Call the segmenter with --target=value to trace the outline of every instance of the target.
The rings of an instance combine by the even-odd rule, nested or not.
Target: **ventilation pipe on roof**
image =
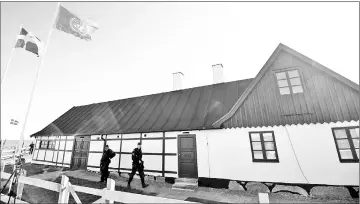
[[[213,70],[213,84],[222,83],[224,82],[223,69],[223,65],[221,64],[217,64],[212,66]]]
[[[183,87],[183,82],[184,74],[180,72],[175,72],[177,73],[173,73],[173,89],[174,91],[178,90],[181,90]]]

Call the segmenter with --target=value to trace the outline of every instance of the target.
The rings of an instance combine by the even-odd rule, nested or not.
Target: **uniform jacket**
[[[114,152],[110,149],[106,150],[108,151],[104,151],[101,159],[101,164],[110,164],[111,160],[109,159],[113,159],[111,158],[115,157],[116,153]]]
[[[132,153],[133,166],[134,165],[139,165],[139,161],[141,161],[143,165],[142,157],[142,153],[141,149],[135,148]]]

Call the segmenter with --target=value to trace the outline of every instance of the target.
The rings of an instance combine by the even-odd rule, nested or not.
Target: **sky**
[[[99,26],[99,30],[92,34],[92,41],[86,41],[52,28],[57,2],[1,2],[1,76],[11,56],[8,70],[1,85],[1,139],[19,139],[24,124],[33,86],[37,82],[25,130],[25,139],[54,121],[73,106],[77,106],[144,95],[172,91],[173,87],[173,72],[182,72],[184,76],[183,88],[188,88],[212,84],[212,65],[221,63],[224,67],[225,82],[250,78],[254,78],[279,44],[279,42],[305,55],[349,79],[359,84],[359,3],[316,2],[261,2],[252,3],[246,2],[79,2],[62,2],[63,6],[83,19],[93,19]],[[36,82],[36,72],[42,60],[35,55],[22,49],[16,49],[12,52],[21,23],[26,30],[31,32],[48,45],[40,71],[39,78]],[[18,126],[10,125],[11,118],[19,121]]]

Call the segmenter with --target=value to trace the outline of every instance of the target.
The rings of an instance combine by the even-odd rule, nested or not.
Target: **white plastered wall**
[[[222,178],[234,180],[268,182],[301,183],[336,185],[359,185],[359,172],[358,163],[340,163],[338,157],[334,139],[331,130],[332,127],[336,127],[359,126],[358,122],[353,121],[351,122],[323,124],[298,125],[254,128],[243,128],[219,130],[212,130],[200,131],[197,135],[197,143],[198,171],[199,177]],[[252,161],[252,156],[249,135],[250,131],[274,131],[274,133],[279,159],[279,163],[260,163]]]

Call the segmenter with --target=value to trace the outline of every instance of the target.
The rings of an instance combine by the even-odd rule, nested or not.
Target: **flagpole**
[[[50,39],[53,29],[54,24],[59,10],[60,2],[57,3],[56,11],[52,20],[52,26],[50,29],[48,36],[47,41],[45,45],[43,54],[41,56],[41,60],[39,66],[37,70],[36,78],[32,91],[26,114],[24,123],[20,137],[20,139],[18,149],[18,153],[21,153],[21,147],[23,143],[24,137],[24,133],[26,128],[27,122],[28,117],[32,102],[34,93],[36,88],[37,82],[39,78],[40,71],[43,64],[45,54],[50,41]]]
[[[1,78],[1,85],[2,85],[4,78],[8,70],[9,65],[11,61],[13,53],[15,50],[15,46],[14,46],[13,46],[10,56],[10,57],[5,68],[3,76]],[[18,35],[20,34],[22,27],[23,29],[23,24],[21,24],[20,29],[20,31],[16,37],[16,40],[15,45],[16,45],[18,39]]]

